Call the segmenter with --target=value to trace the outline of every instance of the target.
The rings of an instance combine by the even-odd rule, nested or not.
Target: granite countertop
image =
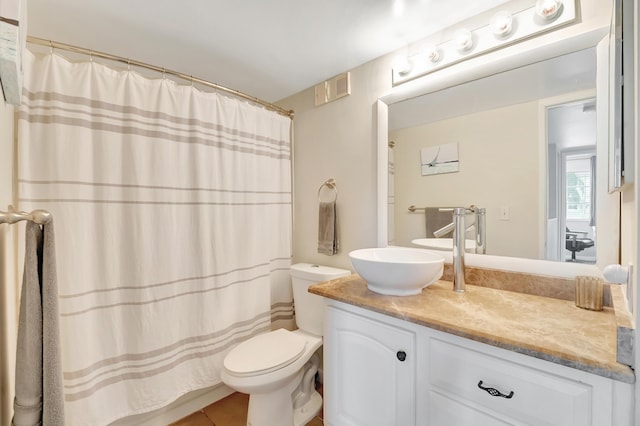
[[[617,340],[617,323],[613,308],[607,306],[601,311],[593,311],[577,308],[574,302],[560,299],[468,284],[464,293],[453,292],[451,281],[441,280],[424,289],[418,296],[387,296],[371,292],[362,278],[355,274],[350,276],[313,285],[308,289],[312,293],[459,336],[542,359],[627,383],[635,383],[635,376],[631,367],[616,362]]]

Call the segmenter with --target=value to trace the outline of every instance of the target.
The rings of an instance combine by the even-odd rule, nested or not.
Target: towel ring
[[[336,184],[333,178],[330,178],[321,185],[318,190],[318,201],[321,202],[321,200],[320,196],[323,188],[326,187],[334,191],[334,199],[331,201],[334,202],[337,200],[338,192]]]

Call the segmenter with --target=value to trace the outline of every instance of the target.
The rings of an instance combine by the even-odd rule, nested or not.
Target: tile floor
[[[248,395],[236,392],[227,397],[192,414],[172,424],[171,426],[246,426],[247,416]],[[320,414],[310,421],[306,426],[323,426],[322,415],[322,409]],[[317,390],[322,394],[322,387]]]

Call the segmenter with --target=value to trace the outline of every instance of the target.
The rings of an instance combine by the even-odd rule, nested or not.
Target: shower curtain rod
[[[4,223],[11,224],[24,220],[28,220],[40,225],[43,225],[51,220],[51,215],[48,211],[40,209],[34,210],[29,213],[22,211],[17,211],[10,205],[7,212],[0,211],[0,224]]]
[[[51,49],[60,49],[88,55],[91,57],[97,57],[115,61],[134,66],[148,69],[165,74],[167,74],[221,91],[225,92],[250,101],[263,106],[268,109],[293,119],[294,115],[294,111],[285,109],[279,106],[252,96],[246,94],[237,90],[228,88],[196,77],[161,67],[122,57],[58,42],[53,41],[31,36],[27,36],[27,42],[34,44],[51,47]]]

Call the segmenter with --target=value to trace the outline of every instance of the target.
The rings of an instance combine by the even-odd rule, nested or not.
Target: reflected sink
[[[411,241],[412,244],[432,250],[451,251],[453,250],[453,238],[422,238],[420,239],[415,239]],[[475,253],[475,240],[466,239],[465,242],[465,252]]]
[[[361,249],[350,252],[349,256],[356,271],[367,283],[368,289],[379,294],[402,296],[419,294],[423,288],[437,281],[443,274],[444,257],[439,253],[423,249],[398,247],[386,247],[382,248],[373,248]]]

